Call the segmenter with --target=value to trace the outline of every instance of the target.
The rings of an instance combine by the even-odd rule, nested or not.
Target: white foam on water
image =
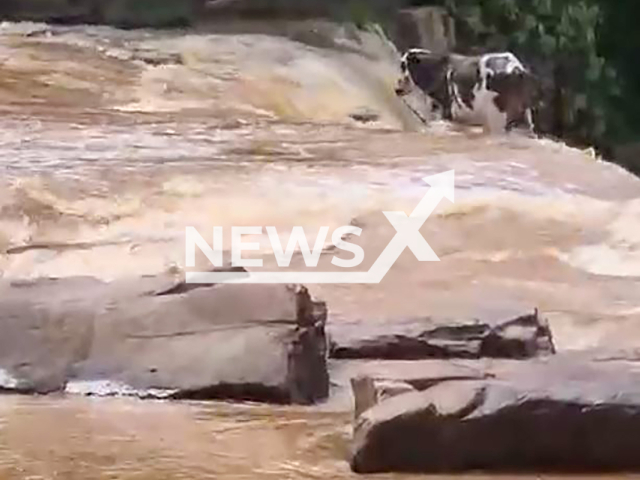
[[[65,393],[76,395],[106,397],[111,396],[128,397],[147,398],[164,399],[169,398],[176,390],[160,389],[146,389],[140,390],[123,383],[109,380],[87,380],[85,381],[72,381],[68,382],[65,388]]]
[[[0,388],[8,390],[12,390],[18,388],[20,382],[14,377],[4,370],[0,368]]]
[[[575,248],[567,254],[562,255],[562,260],[575,267],[595,275],[618,277],[636,277],[640,278],[640,251],[617,248],[607,245],[601,245],[582,246]]]

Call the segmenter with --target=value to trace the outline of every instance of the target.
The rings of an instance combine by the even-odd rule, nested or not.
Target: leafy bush
[[[446,7],[456,19],[459,40],[470,49],[479,45],[485,50],[509,49],[525,59],[546,81],[545,103],[541,110],[545,131],[578,143],[594,145],[606,151],[616,144],[632,140],[640,135],[640,64],[636,60],[640,39],[640,30],[635,27],[640,14],[640,3],[636,0],[532,0],[527,2],[518,0],[415,0],[414,4],[438,4]]]

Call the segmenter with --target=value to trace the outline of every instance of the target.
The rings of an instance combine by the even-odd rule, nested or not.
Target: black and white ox
[[[423,49],[411,49],[404,54],[401,61],[402,74],[396,87],[396,95],[403,96],[411,92],[415,86],[431,98],[435,105],[440,108],[444,119],[480,125],[490,132],[508,131],[516,127],[524,127],[533,131],[532,110],[537,87],[534,77],[512,53],[491,53],[479,56],[468,56],[453,54],[437,54]]]

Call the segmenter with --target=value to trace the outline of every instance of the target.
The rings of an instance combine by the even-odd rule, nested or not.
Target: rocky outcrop
[[[436,52],[452,52],[455,48],[455,23],[453,19],[444,8],[435,6],[412,8],[400,10],[397,15],[395,23],[391,27],[392,37],[398,49],[402,51],[412,48],[424,48]]]
[[[331,341],[331,357],[339,359],[372,359],[405,360],[433,358],[478,358],[485,357],[522,359],[547,355],[555,353],[552,335],[547,321],[540,317],[537,310],[530,313],[504,313],[495,315],[489,312],[486,316],[473,319],[443,319],[426,317],[411,319],[379,321],[357,321],[337,320],[329,323],[329,330]]]
[[[0,386],[9,391],[46,393],[64,390],[87,393],[210,399],[218,398],[308,404],[326,397],[328,390],[324,325],[326,316],[325,304],[312,301],[306,289],[298,286],[222,285],[203,286],[185,285],[163,277],[149,277],[132,280],[122,280],[107,284],[91,278],[46,279],[26,282],[1,282],[0,288]]]
[[[421,381],[416,374],[403,379],[359,377],[353,381],[357,413],[351,464],[354,471],[361,473],[388,472],[456,472],[472,470],[519,472],[534,471],[570,471],[591,472],[640,470],[637,442],[640,426],[640,373],[635,362],[591,362],[570,357],[555,357],[546,361],[513,362],[503,361],[477,366],[478,375],[461,378],[439,378],[436,369],[426,369]]]
[[[330,360],[329,367],[331,382],[331,393],[329,401],[326,405],[332,410],[344,412],[349,411],[356,405],[356,414],[372,406],[382,399],[399,391],[423,390],[448,380],[478,380],[495,377],[497,367],[495,359],[467,360],[415,360],[411,361],[393,360]],[[509,361],[499,360],[501,365]],[[358,389],[360,393],[355,396],[354,391]]]

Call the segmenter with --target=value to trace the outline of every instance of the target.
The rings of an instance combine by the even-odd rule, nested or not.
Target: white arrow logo
[[[439,261],[438,257],[419,231],[429,217],[444,197],[454,203],[454,186],[455,178],[454,169],[440,174],[424,177],[424,181],[431,186],[429,190],[409,216],[404,212],[383,212],[396,231],[396,234],[372,266],[367,272],[186,272],[186,283],[302,283],[306,284],[321,283],[334,283],[338,284],[361,283],[375,284],[381,281],[404,250],[408,247],[420,262]]]

